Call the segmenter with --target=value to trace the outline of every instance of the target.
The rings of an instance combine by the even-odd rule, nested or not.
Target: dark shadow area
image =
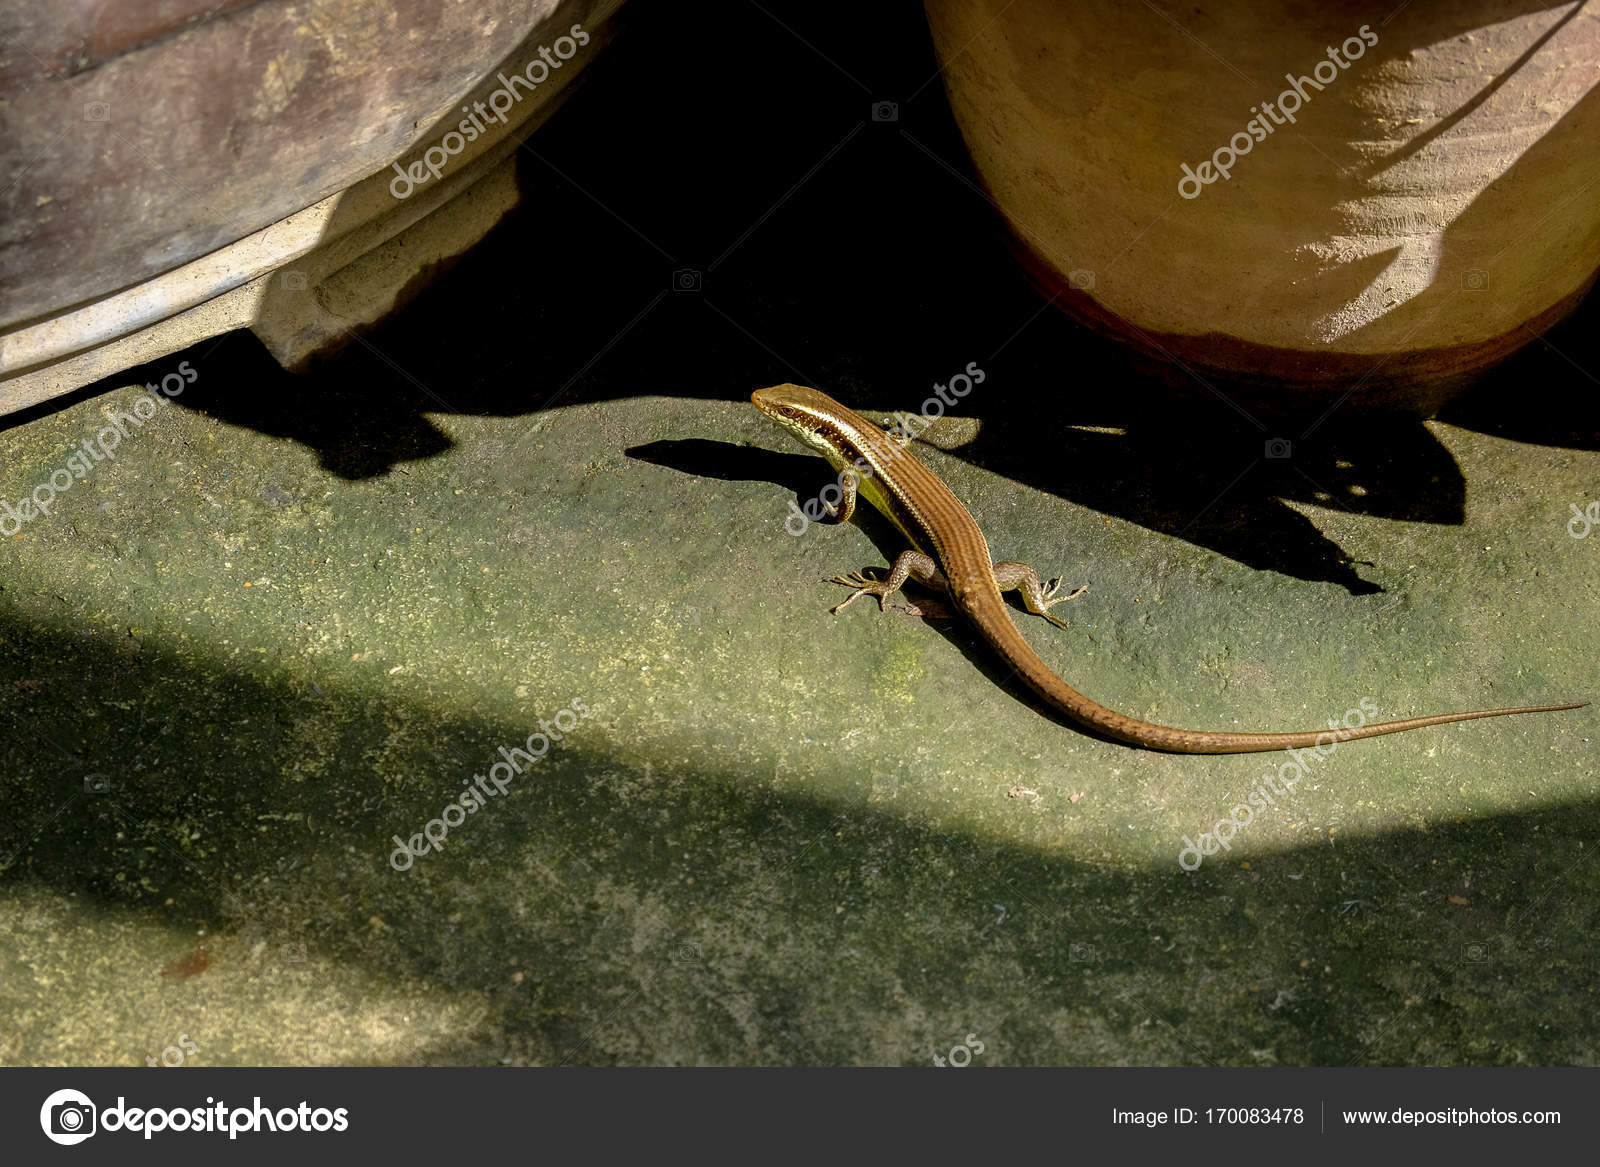
[[[702,439],[657,441],[625,450],[627,457],[695,476],[726,481],[752,481],[771,482],[793,491],[795,505],[800,508],[817,499],[820,491],[834,480],[824,460],[814,456],[779,453],[764,449]]]
[[[1541,336],[1444,409],[1439,418],[1454,425],[1519,442],[1583,450],[1600,450],[1600,299],[1592,295],[1575,317]]]
[[[915,410],[938,384],[976,362],[987,379],[961,407],[986,419],[980,439],[960,454],[1033,487],[1296,579],[1336,582],[1354,595],[1379,590],[1316,524],[1285,503],[1314,503],[1404,521],[1459,524],[1469,488],[1446,448],[1415,418],[1339,410],[1323,425],[1309,411],[1240,409],[1227,390],[1174,369],[1149,370],[1045,301],[1009,256],[1004,225],[980,192],[946,104],[919,4],[897,2],[855,12],[847,23],[802,5],[713,4],[693,17],[642,5],[626,9],[624,35],[595,65],[583,86],[518,155],[525,202],[402,312],[299,377],[282,373],[248,333],[205,343],[151,367],[152,377],[188,358],[203,374],[181,403],[222,421],[305,443],[340,477],[366,479],[449,447],[428,412],[515,416],[585,399],[657,394],[742,400],[752,388],[788,379],[815,384],[857,407]],[[1458,425],[1588,449],[1599,439],[1594,373],[1600,306],[1592,297],[1575,318],[1492,375],[1446,415]],[[127,374],[5,421],[13,426],[132,378]]]
[[[883,1057],[917,1008],[969,1009],[1004,1062],[1099,1062],[1111,1057],[1165,1063],[1562,1063],[1589,1060],[1600,1038],[1593,953],[1600,874],[1591,857],[1600,805],[1591,800],[1310,845],[1207,862],[1197,873],[1118,867],[942,829],[909,807],[868,797],[876,778],[853,775],[854,795],[829,803],[754,774],[643,768],[615,759],[601,706],[596,721],[406,874],[387,867],[390,838],[436,815],[454,773],[468,775],[529,727],[415,707],[395,698],[295,683],[271,660],[247,674],[209,659],[50,630],[16,618],[0,613],[0,714],[7,743],[0,881],[9,894],[56,892],[95,910],[214,935],[219,956],[193,979],[171,981],[174,995],[217,984],[248,999],[253,973],[224,955],[293,939],[366,990],[404,983],[482,992],[490,1004],[466,1034],[414,1049],[414,1062],[650,1062],[676,1055],[706,1062],[846,1063]],[[50,1060],[50,1032],[22,1026],[17,1061]],[[148,953],[149,978],[189,954],[178,946]],[[25,976],[5,990],[18,1017],[29,1014]],[[668,877],[680,851],[694,856],[692,880]],[[102,678],[93,704],[79,700],[85,675]],[[887,1058],[921,1064],[921,1049]],[[228,1062],[219,1039],[211,1065]]]

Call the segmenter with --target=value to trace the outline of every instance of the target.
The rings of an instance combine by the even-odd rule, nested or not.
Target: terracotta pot
[[[1355,393],[1362,404],[1436,404],[1442,391],[1519,348],[1576,306],[1600,264],[1600,8],[1478,0],[1442,5],[1375,3],[1329,5],[1229,0],[1202,7],[1090,0],[927,0],[926,7],[953,110],[977,167],[1035,275],[1071,312],[1158,359],[1183,363],[1275,397]]]

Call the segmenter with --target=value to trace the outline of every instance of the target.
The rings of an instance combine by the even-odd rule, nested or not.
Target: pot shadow
[[[693,749],[653,770],[600,719],[404,873],[386,864],[392,836],[437,814],[443,793],[529,727],[470,712],[443,712],[401,694],[241,673],[220,657],[140,639],[89,638],[0,611],[0,688],[7,741],[24,744],[0,777],[10,814],[0,837],[0,893],[66,946],[92,944],[95,928],[153,937],[142,968],[119,939],[115,964],[65,965],[65,982],[19,977],[9,988],[20,1017],[72,1018],[85,1009],[128,1050],[144,1045],[146,1017],[106,1014],[98,994],[159,983],[164,968],[200,973],[165,994],[219,1028],[234,1009],[275,1009],[292,999],[297,1031],[253,1038],[234,1059],[288,1063],[336,1058],[319,1034],[343,1034],[353,1021],[409,1034],[396,1063],[921,1063],[951,1017],[981,1018],[1004,1064],[1373,1064],[1585,1061],[1600,1040],[1591,956],[1600,868],[1583,862],[1600,806],[1585,799],[1267,848],[1245,835],[1190,874],[1173,862],[1112,864],[1059,850],[1046,817],[994,789],[1005,832],[939,820],[919,800],[921,760],[832,758],[825,783],[770,782]],[[59,1061],[55,1020],[19,1025],[7,1061]],[[1069,790],[1109,797],[1105,777],[1066,771],[1040,792],[1050,815],[1067,813]],[[1191,808],[1196,837],[1216,814],[1223,778],[1163,795]],[[463,1004],[448,1016],[380,1017],[389,992]],[[116,732],[83,732],[83,677],[97,677]],[[183,964],[198,924],[213,938],[210,965]],[[206,1050],[226,1064],[232,1035],[220,1027]],[[683,879],[682,851],[694,851],[694,879]]]

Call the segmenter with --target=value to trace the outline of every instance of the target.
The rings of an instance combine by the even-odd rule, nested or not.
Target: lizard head
[[[831,462],[840,463],[843,456],[859,448],[864,432],[871,430],[881,436],[881,430],[832,398],[817,390],[794,384],[787,383],[756,390],[750,399],[761,411],[806,445],[824,454]]]
[[[839,474],[842,487],[848,474],[865,500],[892,520],[918,548],[923,547],[899,496],[883,485],[893,474],[920,471],[939,491],[945,488],[904,448],[909,438],[892,434],[818,390],[787,383],[754,391],[751,401],[765,414],[805,445],[821,453]]]

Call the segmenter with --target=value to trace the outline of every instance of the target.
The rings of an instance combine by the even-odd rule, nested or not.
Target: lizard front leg
[[[906,550],[898,556],[887,578],[880,582],[859,573],[835,577],[830,582],[857,589],[845,601],[830,610],[835,615],[863,595],[877,596],[882,612],[887,598],[898,592],[908,578],[931,589],[942,592],[948,592],[948,581],[934,559],[920,551]]]
[[[839,504],[822,503],[823,509],[837,525],[849,522],[854,513],[857,505],[859,477],[853,470],[846,468],[839,473],[838,481],[841,497]]]

